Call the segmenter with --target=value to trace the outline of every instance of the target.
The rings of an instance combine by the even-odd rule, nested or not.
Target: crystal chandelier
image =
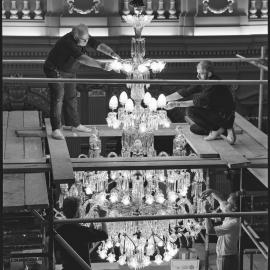
[[[170,127],[170,122],[167,117],[167,113],[164,109],[166,102],[166,98],[162,93],[157,100],[148,92],[145,93],[145,89],[148,89],[151,85],[142,83],[127,84],[131,94],[129,99],[126,92],[124,91],[120,94],[119,101],[116,96],[112,96],[109,103],[109,108],[113,111],[108,113],[107,119],[108,126],[114,128],[122,128],[124,132],[132,130],[133,134],[140,133],[151,132],[158,129],[159,126],[166,127]],[[137,80],[146,80],[150,78],[150,73],[155,74],[161,72],[165,66],[165,62],[149,59],[145,59],[145,38],[140,37],[142,30],[145,25],[151,22],[154,16],[146,15],[142,15],[143,9],[141,5],[135,5],[134,10],[135,14],[123,16],[123,19],[134,27],[135,35],[131,41],[131,59],[120,61],[116,60],[111,63],[111,68],[116,71],[121,71],[126,74],[128,79]],[[144,106],[141,105],[143,100]],[[119,103],[120,103],[120,107],[118,108]]]
[[[61,185],[61,193],[59,199],[59,206],[61,210],[63,199],[68,196],[75,196],[81,198],[81,217],[88,218],[98,217],[97,213],[93,210],[97,204],[107,211],[107,216],[112,217],[150,215],[148,216],[193,213],[202,213],[204,208],[200,196],[205,184],[203,170],[172,169],[162,170],[137,170],[99,171],[94,172],[84,171],[75,172],[75,182],[69,189],[68,185]],[[98,247],[99,257],[112,263],[116,261],[121,265],[127,264],[131,268],[142,268],[147,266],[153,261],[157,264],[170,261],[176,254],[181,243],[181,237],[185,238],[187,242],[194,241],[203,227],[202,221],[193,219],[178,220],[140,221],[135,221],[107,223],[109,238]],[[173,154],[177,156],[194,155],[187,152],[185,138],[179,125],[176,129],[176,135],[173,141]],[[100,153],[100,140],[97,133],[91,136],[89,140],[89,157],[98,157]],[[136,150],[138,156],[144,155],[141,143]],[[168,156],[166,152],[161,152],[158,156]],[[56,216],[62,218],[61,212],[56,211]],[[115,153],[109,153],[110,158],[118,155]],[[79,157],[86,157],[84,154]],[[100,224],[93,224],[99,227]]]

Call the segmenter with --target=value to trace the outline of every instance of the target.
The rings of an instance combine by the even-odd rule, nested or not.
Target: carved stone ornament
[[[93,13],[96,14],[100,13],[101,4],[101,0],[86,0],[82,1],[70,0],[66,0],[66,3],[68,7],[68,13],[71,14],[78,14],[85,15]],[[85,10],[84,7],[87,6],[87,7]],[[80,3],[81,2],[83,3]]]
[[[202,0],[203,8],[203,13],[206,14],[207,14],[209,10],[211,13],[218,14],[222,14],[226,12],[228,10],[229,13],[233,13],[233,6],[234,0],[227,0],[228,4],[225,7],[220,9],[216,9],[210,6],[210,0]]]

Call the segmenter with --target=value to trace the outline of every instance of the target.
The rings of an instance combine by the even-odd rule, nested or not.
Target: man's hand
[[[168,102],[166,106],[164,107],[166,110],[170,110],[176,107],[180,107],[181,103],[177,101],[170,101],[172,102]]]
[[[119,60],[121,60],[121,57],[117,54],[114,52],[112,52],[110,56],[114,59]]]
[[[206,189],[206,190],[202,192],[201,197],[203,199],[205,199],[213,193],[213,189]]]

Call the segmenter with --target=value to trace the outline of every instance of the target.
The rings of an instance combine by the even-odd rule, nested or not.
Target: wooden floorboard
[[[3,210],[13,210],[21,208],[24,208],[25,199],[24,195],[25,183],[25,179],[24,174],[17,174],[7,175],[5,174],[3,178]],[[6,144],[4,156],[5,159],[11,159],[15,158],[24,159],[24,149],[23,138],[16,137],[15,132],[15,128],[23,128],[23,114],[18,111],[13,111],[8,113],[8,125],[6,137]]]
[[[203,158],[217,158],[220,156],[219,153],[210,146],[203,138],[203,136],[197,135],[191,132],[190,129],[189,125],[183,125],[182,131],[188,143],[192,148],[198,156],[198,157]]]
[[[47,208],[49,204],[45,173],[25,173],[25,206],[32,209]],[[30,159],[39,159],[43,157],[43,152],[41,138],[24,138],[25,150],[25,159],[29,160]],[[24,111],[24,128],[35,127],[40,127],[39,119],[39,115],[37,111]]]
[[[45,124],[46,130],[49,149],[51,161],[53,179],[55,183],[63,183],[72,182],[74,181],[74,177],[73,170],[70,158],[69,152],[66,141],[64,140],[57,140],[52,138],[51,135],[52,131],[50,121],[49,119],[45,119]]]
[[[208,141],[209,144],[220,154],[220,158],[225,161],[227,162],[229,168],[240,168],[249,164],[250,162],[241,154],[235,150],[232,146],[222,139],[220,139],[218,140]]]
[[[25,186],[24,181],[24,175],[22,174],[14,174],[10,175],[4,174],[3,177],[4,181],[3,182],[3,210],[15,210],[24,209],[25,201],[24,190]]]
[[[248,158],[265,157],[268,155],[267,150],[266,148],[265,148],[260,144],[253,138],[248,134],[245,131],[243,134],[237,135],[237,139],[235,144],[232,147],[244,156]]]
[[[255,126],[252,124],[242,116],[240,114],[236,113],[235,118],[235,124],[245,131],[246,132],[260,144],[265,148],[268,149],[268,137],[265,133],[260,130]]]

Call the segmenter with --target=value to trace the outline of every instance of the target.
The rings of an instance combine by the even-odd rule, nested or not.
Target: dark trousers
[[[187,114],[190,119],[197,125],[208,133],[211,131],[215,131],[222,127],[226,130],[232,128],[233,126],[235,116],[234,112],[228,113],[224,113],[213,111],[209,109],[205,108],[192,106],[187,109]]]
[[[225,256],[217,256],[217,270],[238,270],[238,255],[227,255]]]
[[[50,118],[52,129],[53,130],[62,128],[61,127],[62,118],[65,125],[77,127],[80,123],[79,117],[77,109],[77,98],[76,83],[49,83],[50,99]],[[74,78],[77,76],[73,73],[65,73],[58,70],[50,64],[45,63],[44,68],[44,72],[47,78]]]

